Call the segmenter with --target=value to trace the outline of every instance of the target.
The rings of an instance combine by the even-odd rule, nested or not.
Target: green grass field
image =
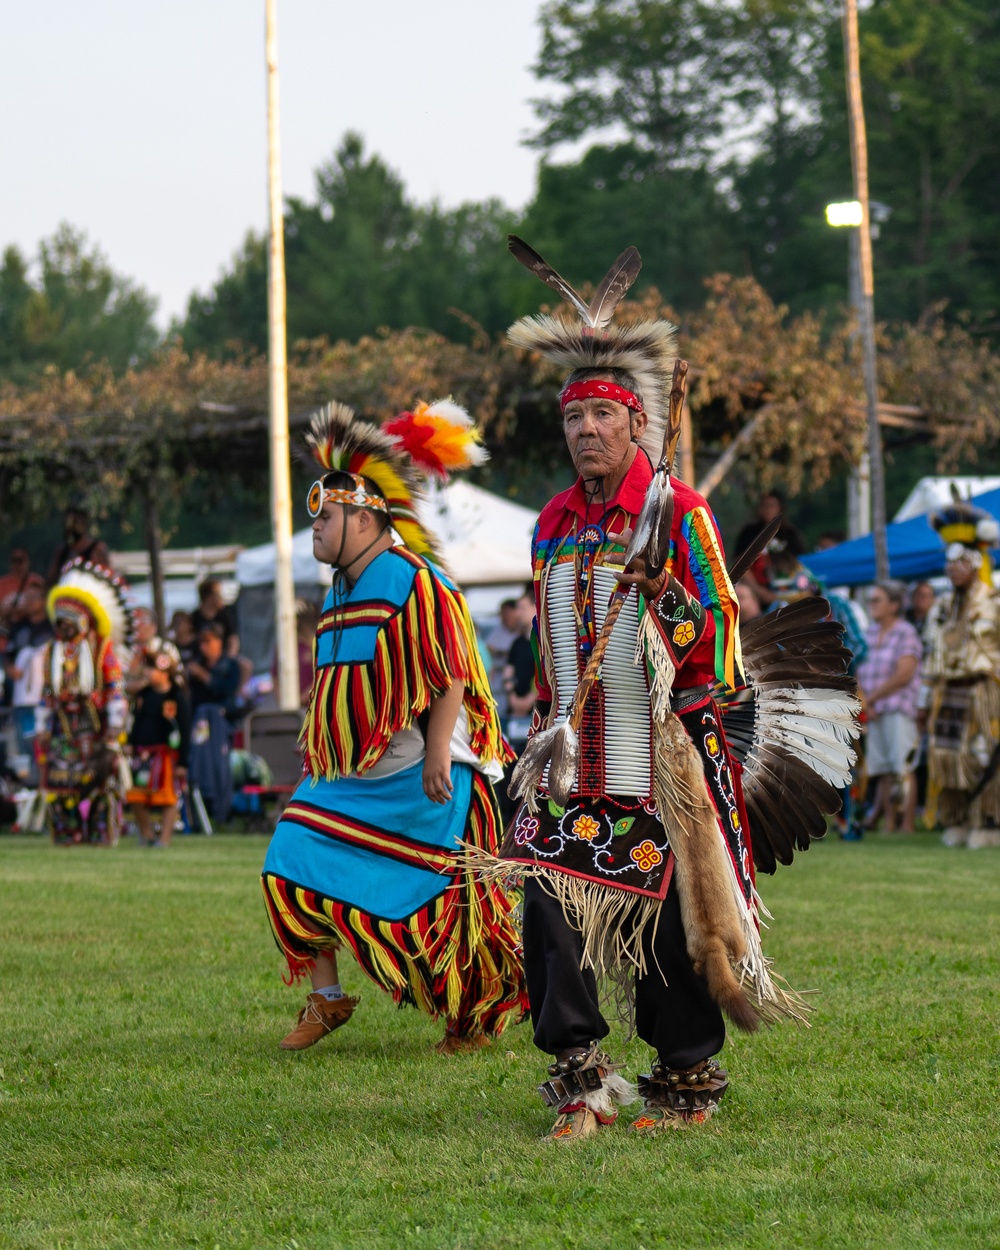
[[[38,840],[0,839],[0,1167],[0,1246],[23,1248],[199,1247],[322,1250],[337,1247],[963,1247],[1000,1246],[998,1153],[1000,853],[944,850],[928,834],[819,845],[761,888],[774,917],[765,946],[794,987],[817,989],[815,1024],[732,1038],[723,1056],[733,1084],[718,1116],[707,1127],[659,1140],[630,1140],[622,1124],[571,1150],[541,1144],[551,1117],[533,1091],[544,1063],[523,1024],[486,1053],[447,1059],[430,1050],[441,1028],[413,1011],[400,1012],[351,967],[344,980],[364,1001],[348,1026],[302,1055],[277,1049],[303,995],[284,986],[256,883],[265,843],[258,836],[180,839],[171,851],[54,849]],[[631,1075],[649,1068],[646,1048],[612,1033],[611,1050],[627,1057]]]

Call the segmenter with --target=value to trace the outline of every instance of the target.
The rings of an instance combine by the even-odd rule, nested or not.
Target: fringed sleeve
[[[394,734],[408,727],[456,680],[465,684],[464,707],[467,713],[472,751],[484,762],[506,762],[511,755],[502,735],[495,704],[476,642],[474,627],[463,596],[443,581],[425,560],[398,550],[394,553],[415,567],[408,595],[399,605],[355,603],[350,600],[325,612],[319,628],[377,627],[371,655],[318,667],[302,736],[307,771],[315,778],[333,779],[354,772],[363,774],[381,758]]]

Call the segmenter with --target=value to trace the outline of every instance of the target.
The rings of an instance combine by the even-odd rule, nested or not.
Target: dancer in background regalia
[[[932,523],[947,544],[946,571],[953,588],[933,607],[927,629],[924,675],[928,746],[928,791],[925,818],[930,826],[939,818],[945,827],[945,845],[975,849],[1000,845],[1000,598],[993,587],[990,549],[1000,544],[1000,527],[989,513],[957,498],[953,505],[932,516]]]
[[[53,839],[57,844],[94,843],[114,846],[120,833],[122,800],[126,775],[118,743],[127,717],[121,666],[115,647],[127,648],[132,632],[132,614],[126,600],[123,581],[103,567],[77,558],[64,567],[47,600],[55,635],[44,653],[44,701],[37,711],[36,739],[42,790],[47,801]]]

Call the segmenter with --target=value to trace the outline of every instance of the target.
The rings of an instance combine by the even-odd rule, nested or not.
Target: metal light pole
[[[299,687],[292,552],[292,533],[286,338],[286,298],[283,235],[283,202],[280,173],[280,144],[276,12],[276,0],[265,0],[268,128],[269,245],[268,260],[269,369],[269,416],[272,525],[275,547],[275,615],[279,706],[288,712],[299,708]]]
[[[890,575],[887,545],[883,459],[878,414],[874,320],[874,295],[866,133],[862,100],[859,60],[857,0],[844,0],[843,16],[847,93],[854,192],[861,209],[861,218],[857,231],[860,283],[860,322],[866,402],[872,524],[877,579],[884,580]]]
[[[858,329],[851,335],[852,339],[859,333],[863,317],[860,260],[859,230],[862,217],[862,207],[858,200],[827,204],[826,209],[826,221],[834,228],[848,228],[849,257],[848,262],[848,283],[849,301],[855,313]],[[848,538],[854,538],[871,533],[870,456],[867,448],[861,455],[857,464],[851,467],[847,493]]]

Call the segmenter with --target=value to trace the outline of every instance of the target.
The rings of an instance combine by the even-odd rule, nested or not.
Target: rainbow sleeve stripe
[[[682,522],[682,532],[689,548],[689,563],[702,605],[711,611],[715,620],[715,655],[714,668],[717,679],[729,689],[736,688],[737,669],[742,670],[738,630],[738,602],[727,572],[723,555],[712,517],[706,508],[698,507],[685,515]]]

